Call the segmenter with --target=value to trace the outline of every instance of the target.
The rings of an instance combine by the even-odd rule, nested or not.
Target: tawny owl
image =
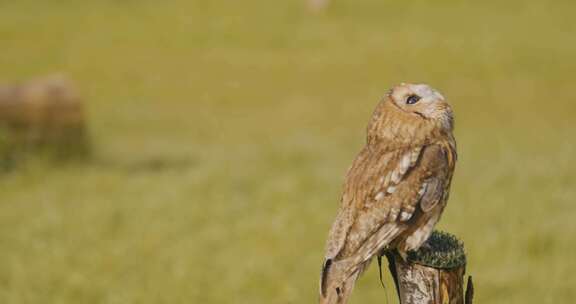
[[[456,146],[453,134],[453,115],[450,107],[441,94],[425,84],[401,84],[391,89],[387,96],[377,105],[367,129],[367,142],[347,172],[341,205],[328,237],[320,285],[320,303],[346,303],[356,280],[372,259],[382,249],[396,249],[404,258],[407,251],[418,249],[429,236],[439,219],[446,204],[456,159]]]

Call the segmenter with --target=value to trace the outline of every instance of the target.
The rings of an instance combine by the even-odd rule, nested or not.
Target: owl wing
[[[449,152],[444,145],[434,144],[434,145],[411,147],[387,151],[364,149],[354,162],[347,175],[341,207],[330,232],[325,255],[327,261],[340,260],[347,260],[349,265],[357,265],[369,259],[381,248],[389,244],[413,222],[418,213],[428,212],[442,199],[447,180],[447,172],[451,173]]]
[[[324,297],[344,286],[348,278],[355,277],[366,267],[369,260],[381,249],[391,244],[401,234],[407,230],[421,225],[420,220],[440,202],[446,198],[446,190],[449,185],[455,161],[455,150],[452,143],[441,143],[429,145],[401,148],[390,150],[379,150],[367,147],[362,150],[347,173],[341,207],[329,235],[320,283],[320,294]]]

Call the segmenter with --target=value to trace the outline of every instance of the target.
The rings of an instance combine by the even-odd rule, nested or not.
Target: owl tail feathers
[[[350,268],[345,261],[334,261],[328,258],[325,262],[323,267],[320,285],[320,304],[343,304],[347,303],[349,297],[352,292],[355,283],[361,271],[358,269],[354,270],[350,276]]]
[[[343,282],[337,285],[340,286],[334,286],[327,289],[325,294],[321,294],[319,304],[346,304],[352,292],[355,283],[358,277],[358,273],[355,274],[348,278]]]

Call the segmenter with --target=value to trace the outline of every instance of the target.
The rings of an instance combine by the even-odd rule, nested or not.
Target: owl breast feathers
[[[424,84],[402,84],[393,88],[384,100],[378,104],[367,130],[367,143],[354,161],[346,176],[341,205],[328,237],[320,285],[320,303],[346,303],[356,280],[374,256],[384,248],[395,249],[404,257],[407,251],[418,249],[429,236],[438,221],[447,202],[450,184],[456,160],[456,145],[452,134],[453,124],[452,110],[441,94]]]

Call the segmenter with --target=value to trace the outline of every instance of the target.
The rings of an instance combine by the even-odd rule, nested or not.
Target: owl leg
[[[399,250],[407,251],[418,250],[425,242],[431,234],[435,225],[439,219],[440,213],[438,212],[431,217],[426,223],[426,224],[421,227],[408,236],[404,242],[399,246]]]

